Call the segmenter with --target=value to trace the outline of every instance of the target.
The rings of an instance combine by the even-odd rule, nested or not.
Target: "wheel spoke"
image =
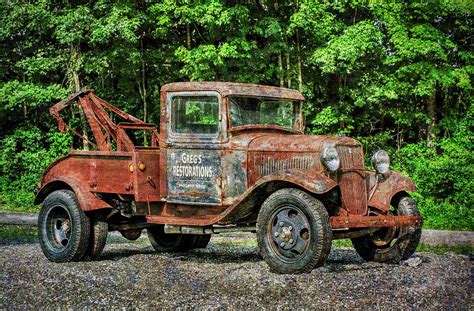
[[[279,213],[275,215],[273,220],[272,227],[272,231],[274,231],[275,229],[275,231],[279,230],[280,226],[279,227],[280,217],[279,219],[280,213]]]
[[[286,249],[280,248],[280,253],[284,256],[288,258],[293,258],[297,256],[298,255],[300,254],[294,254],[296,253],[292,252],[292,249]]]
[[[69,238],[65,231],[64,230],[64,219],[57,219],[54,223],[54,237],[57,242],[58,243],[64,247],[65,246],[66,246],[69,240]]]
[[[298,254],[302,254],[304,251],[307,243],[308,242],[300,238],[297,238],[296,241],[295,245],[293,246],[292,250],[296,251]]]
[[[284,222],[286,224],[290,223],[293,221],[289,218],[288,213],[291,210],[289,209],[285,209],[281,211],[277,214],[278,218],[278,222],[277,224],[278,226],[279,222]]]
[[[308,231],[310,230],[308,226],[303,218],[303,216],[299,214],[297,214],[297,215],[293,220],[292,222],[295,232],[299,234],[302,230],[306,229]]]
[[[68,240],[68,238],[64,231],[61,229],[55,231],[55,235],[58,242],[60,242],[64,240]]]

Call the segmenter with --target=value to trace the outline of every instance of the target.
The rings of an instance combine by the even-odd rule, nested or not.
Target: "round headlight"
[[[379,151],[375,152],[371,159],[371,162],[377,173],[383,174],[389,171],[390,163],[390,159],[388,153],[384,150],[377,150]]]
[[[321,155],[321,160],[322,162],[329,171],[333,172],[337,170],[339,168],[340,164],[340,160],[338,154],[338,153],[335,147],[325,147],[322,152]]]

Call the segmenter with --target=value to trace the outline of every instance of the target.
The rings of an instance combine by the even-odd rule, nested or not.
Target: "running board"
[[[172,225],[166,224],[164,227],[164,232],[168,234],[196,234],[200,235],[209,234],[216,234],[228,232],[256,232],[256,226],[209,226],[205,227],[195,226],[188,226]]]

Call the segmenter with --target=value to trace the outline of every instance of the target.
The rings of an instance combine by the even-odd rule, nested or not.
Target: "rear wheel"
[[[193,247],[191,248],[206,248],[211,239],[211,235],[207,234],[208,235],[195,235],[195,238],[193,242]]]
[[[298,189],[288,188],[276,191],[266,199],[262,206],[257,219],[257,237],[261,255],[273,271],[281,273],[300,273],[309,272],[314,268],[323,264],[330,252],[332,233],[329,223],[329,216],[323,204],[307,193]]]
[[[108,232],[108,226],[107,222],[102,219],[99,214],[91,219],[91,228],[89,245],[85,253],[85,258],[93,260],[98,259],[104,248],[106,244]]]
[[[152,245],[156,251],[161,252],[172,252],[187,251],[193,247],[194,236],[190,235],[176,234],[166,234],[164,231],[164,225],[158,225],[147,228],[148,237]]]
[[[396,263],[407,259],[413,255],[419,243],[421,236],[421,227],[395,227],[383,228],[370,235],[352,239],[352,243],[357,252],[364,260],[369,261]],[[405,195],[398,198],[393,205],[393,214],[403,216],[420,216],[417,206],[413,199],[409,195]]]
[[[83,256],[89,244],[90,236],[90,222],[88,217],[81,209],[74,192],[67,190],[57,190],[48,195],[43,202],[38,219],[38,236],[41,248],[46,257],[51,261],[58,262],[79,261]]]
[[[124,230],[120,231],[121,235],[127,239],[133,241],[137,240],[141,235],[143,230],[141,229],[135,229],[131,230]]]

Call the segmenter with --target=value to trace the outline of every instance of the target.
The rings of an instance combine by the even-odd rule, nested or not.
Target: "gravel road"
[[[100,261],[58,264],[47,261],[43,255],[38,244],[0,245],[0,309],[81,308],[123,307],[128,308],[195,307],[240,309],[271,308],[279,307],[293,309],[299,307],[325,309],[359,308],[366,309],[473,309],[472,262],[468,256],[450,254],[446,255],[437,255],[430,253],[419,253],[407,262],[396,265],[363,262],[353,250],[348,248],[334,248],[325,266],[314,271],[310,274],[298,275],[280,275],[271,273],[258,254],[256,247],[248,246],[250,235],[246,238],[238,238],[235,245],[228,245],[226,236],[213,237],[208,248],[179,254],[158,254],[143,240],[139,243],[127,243],[121,238],[111,237]]]

